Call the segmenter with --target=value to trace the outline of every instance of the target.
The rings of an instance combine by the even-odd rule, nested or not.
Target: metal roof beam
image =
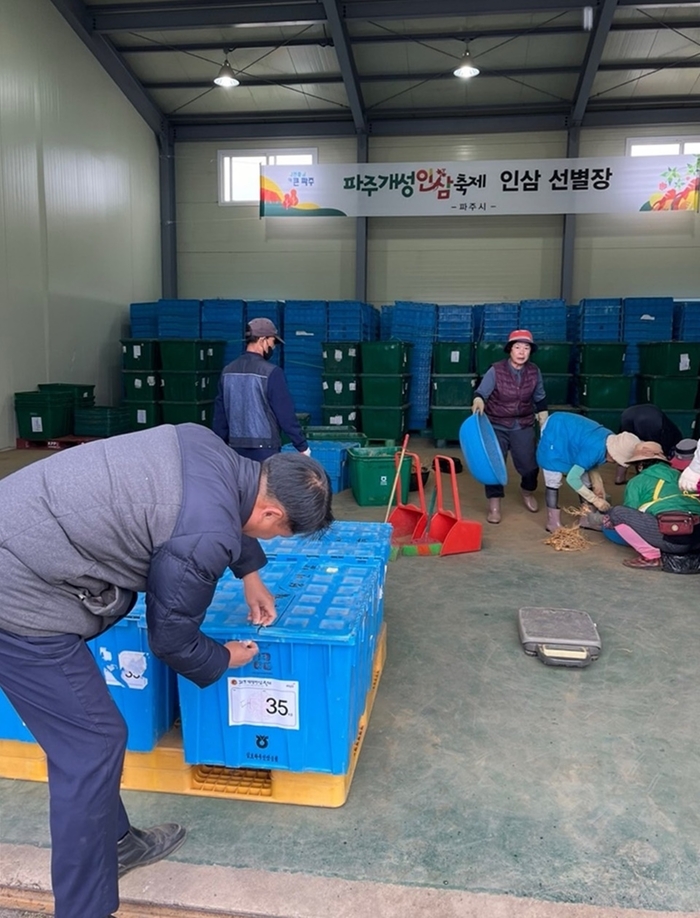
[[[167,119],[145,92],[139,81],[112,46],[108,39],[94,34],[89,30],[90,14],[82,0],[51,0],[54,6],[84,44],[90,51],[152,130],[159,136],[167,132]]]
[[[345,23],[341,15],[337,0],[323,0],[323,3],[334,44],[337,58],[356,130],[360,133],[366,133],[367,129],[366,119],[359,77]]]
[[[588,44],[584,65],[575,93],[571,116],[572,125],[576,126],[581,124],[590,96],[594,80],[600,64],[615,12],[619,0],[603,0],[603,5],[599,12],[596,23]]]

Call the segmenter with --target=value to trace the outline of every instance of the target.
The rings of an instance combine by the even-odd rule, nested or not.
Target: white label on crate
[[[138,378],[134,378],[134,388],[139,389],[141,388],[143,384],[141,379]]]
[[[147,377],[147,384],[153,388],[156,384],[156,377],[152,375]]]
[[[141,651],[125,651],[119,651],[118,658],[121,678],[123,682],[129,689],[142,690],[148,686],[149,681],[146,675],[147,671],[147,657],[145,653]]]
[[[354,382],[350,382],[348,386],[349,391],[353,391],[352,392],[356,391],[356,383]]]
[[[351,421],[355,421],[357,416],[356,412],[354,411],[353,411],[348,414],[348,420]]]
[[[340,350],[336,349],[334,352],[334,358],[336,362],[341,362],[343,358],[343,352]]]
[[[349,348],[348,351],[348,355],[352,357],[356,357],[357,352],[356,348]]]
[[[322,386],[323,390],[327,390],[329,387],[327,381],[324,380],[322,384]]]
[[[333,425],[342,425],[343,421],[343,420],[342,416],[338,415],[340,416],[333,416],[329,418],[330,424]]]
[[[458,351],[451,351],[450,354],[450,362],[455,363],[459,363],[460,357],[460,352]]]
[[[207,356],[211,357],[212,355],[213,357],[213,348],[211,347],[210,346],[207,350]]]
[[[133,348],[133,354],[134,358],[137,358],[141,356],[141,346],[139,345],[134,345]]]
[[[689,354],[685,353],[680,355],[679,366],[679,371],[685,371],[689,370],[691,365],[690,362]]]
[[[31,427],[33,433],[43,433],[43,427],[42,418],[38,416],[31,416]]]
[[[137,424],[147,424],[147,411],[144,409],[137,409]]]
[[[205,360],[205,352],[203,348],[200,348],[199,357],[200,364],[201,362],[202,364]]]
[[[295,681],[255,678],[244,678],[232,677],[228,679],[229,726],[252,725],[298,730],[298,705],[299,683]]]
[[[343,390],[343,384],[341,381],[337,380],[334,383],[334,390],[336,394],[341,394]]]

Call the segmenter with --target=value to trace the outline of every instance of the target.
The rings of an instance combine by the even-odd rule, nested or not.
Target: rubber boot
[[[617,485],[625,485],[627,478],[627,466],[616,465],[616,472],[614,482]]]
[[[539,511],[538,503],[533,492],[528,491],[521,489],[522,498],[525,506],[530,512],[535,513]]]
[[[599,531],[603,531],[603,513],[592,508],[588,513],[582,515],[579,519],[579,527],[585,529]]]
[[[175,852],[184,842],[186,834],[186,829],[178,824],[168,823],[143,830],[131,827],[126,835],[118,841],[118,872],[120,877],[135,868],[145,866],[156,862]]]
[[[547,508],[547,513],[546,530],[553,533],[556,529],[561,528],[561,509]]]
[[[501,498],[489,498],[488,505],[487,522],[495,524],[500,523],[501,519]]]

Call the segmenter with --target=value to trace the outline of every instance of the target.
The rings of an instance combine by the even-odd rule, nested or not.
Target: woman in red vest
[[[536,415],[541,429],[548,418],[545,388],[539,368],[529,362],[537,347],[530,331],[521,329],[512,331],[504,348],[508,357],[492,365],[483,377],[475,391],[472,409],[475,413],[485,413],[493,425],[505,460],[511,452],[514,467],[521,477],[521,492],[526,509],[534,513],[539,509],[534,494],[537,486],[538,472],[534,421]],[[487,522],[499,523],[501,519],[501,502],[505,489],[499,485],[487,485],[485,489],[488,505]]]

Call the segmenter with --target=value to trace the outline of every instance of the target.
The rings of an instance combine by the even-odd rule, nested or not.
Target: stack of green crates
[[[119,407],[97,406],[75,409],[74,416],[74,432],[77,437],[109,437],[130,432],[132,428],[131,419],[131,412],[128,406]]]
[[[624,363],[627,344],[618,342],[589,342],[580,344],[579,351],[578,401],[583,414],[612,431],[618,431],[621,413],[634,401],[633,392],[634,377],[624,375]]]
[[[206,339],[161,339],[159,343],[161,368],[160,373],[161,414],[163,423],[173,424],[193,422],[210,427],[213,419],[213,408],[222,366],[225,342]]]
[[[323,425],[335,428],[342,427],[357,427],[358,415],[360,359],[359,343],[354,341],[329,341],[322,344],[323,369],[322,378],[322,409]]]
[[[639,393],[639,401],[643,403],[652,403],[664,411],[686,435],[688,430],[693,428],[696,407],[698,403],[698,374],[700,366],[700,342],[645,342],[639,344],[640,360]]]
[[[551,411],[564,410],[572,404],[573,390],[573,375],[571,371],[572,347],[571,342],[538,342],[536,351],[532,358],[532,362],[537,365],[541,372],[548,405]]]
[[[145,429],[156,426],[161,423],[161,410],[160,406],[161,392],[159,339],[138,339],[130,338],[121,340],[122,352],[122,377],[124,397],[124,406],[128,411],[131,430]]]
[[[32,441],[44,441],[70,435],[73,427],[74,399],[74,391],[63,389],[48,389],[14,393],[14,400],[19,438]]]
[[[431,387],[431,420],[433,436],[438,446],[443,446],[448,441],[458,440],[460,428],[463,422],[470,414],[477,377],[474,371],[474,346],[472,342],[437,342],[433,345]]]
[[[407,427],[410,382],[409,365],[411,343],[399,341],[373,341],[360,344],[362,368],[360,413],[362,430],[370,440],[396,441],[402,437]]]

